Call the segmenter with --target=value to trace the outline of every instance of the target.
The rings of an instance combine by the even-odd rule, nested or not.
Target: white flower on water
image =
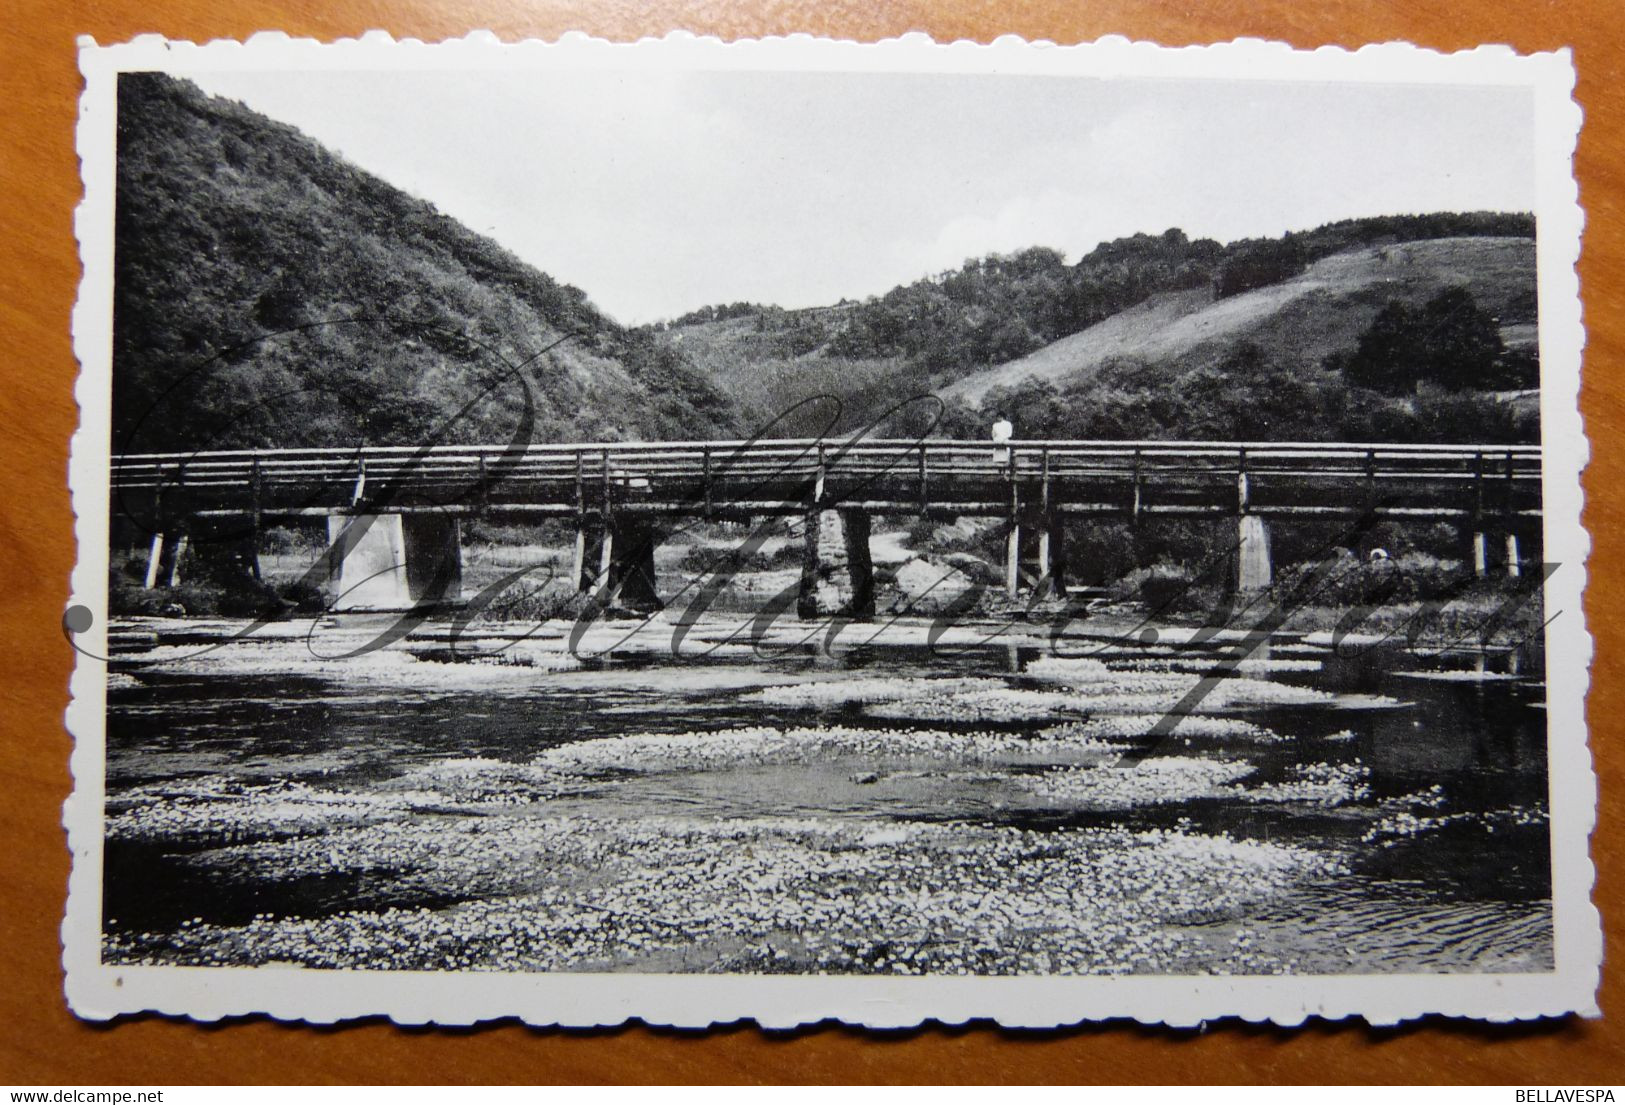
[[[1042,796],[1074,802],[1094,808],[1117,809],[1221,796],[1225,785],[1252,774],[1256,768],[1245,760],[1161,757],[1117,765],[1104,765],[1060,770],[1022,779],[1025,784]]]

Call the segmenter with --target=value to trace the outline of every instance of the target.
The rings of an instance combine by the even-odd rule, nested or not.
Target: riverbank
[[[1427,649],[1521,648],[1540,641],[1546,619],[1537,576],[1477,578],[1462,575],[1462,565],[1414,553],[1369,564],[1347,555],[1328,564],[1283,565],[1272,589],[1250,596],[1227,595],[1177,566],[1139,570],[1086,594],[1007,597],[1001,570],[984,555],[990,527],[962,519],[952,525],[877,530],[870,541],[875,571],[877,621],[918,618],[999,626],[1001,634],[1067,636],[1083,625],[1091,635],[1116,626],[1131,634],[1148,620],[1185,627],[1334,634],[1338,642],[1386,642]],[[738,527],[697,523],[669,536],[655,554],[656,588],[669,607],[699,622],[716,615],[766,616],[776,622],[793,621],[794,598],[800,585],[800,534],[788,521],[751,535],[749,552],[740,551],[745,532]],[[462,620],[474,626],[500,627],[560,620],[619,618],[627,612],[600,609],[572,585],[571,550],[551,539],[558,534],[510,526],[464,544]],[[137,559],[116,562],[109,606],[114,616],[262,616],[280,620],[323,614],[326,602],[310,575],[322,552],[307,533],[303,543],[285,534],[261,559],[263,582],[233,590],[217,580],[192,576],[173,588],[142,589]]]

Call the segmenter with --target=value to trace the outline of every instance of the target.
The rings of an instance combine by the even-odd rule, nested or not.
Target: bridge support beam
[[[1064,527],[1058,519],[1051,519],[1040,529],[1038,539],[1038,568],[1043,585],[1047,591],[1046,597],[1064,597],[1066,590],[1066,564]]]
[[[631,519],[618,519],[610,528],[604,547],[613,553],[609,556],[608,583],[616,603],[629,609],[640,611],[662,610],[664,604],[657,593],[654,552],[660,536],[653,526]]]
[[[1007,597],[1012,600],[1018,597],[1021,579],[1021,548],[1022,528],[1018,522],[1011,520],[1007,525],[1005,567],[1005,586]]]
[[[189,535],[184,528],[177,528],[166,532],[154,532],[150,543],[144,582],[145,589],[176,586],[181,582],[180,564],[189,544]]]
[[[867,621],[875,616],[876,607],[871,544],[872,520],[865,511],[852,509],[809,511],[805,518],[803,537],[803,564],[797,603],[797,616],[808,619],[832,615]]]
[[[1505,537],[1506,558],[1505,569],[1508,578],[1519,578],[1521,574],[1520,553],[1518,536],[1513,532],[1508,532]]]
[[[435,514],[417,515],[381,514],[373,515],[329,515],[329,581],[335,611],[402,610],[420,603],[456,602],[461,600],[460,526],[456,518]]]
[[[1272,572],[1269,531],[1266,522],[1257,515],[1245,514],[1239,518],[1238,525],[1236,591],[1241,594],[1254,594],[1271,586]]]
[[[144,588],[150,590],[160,586],[170,586],[172,578],[173,560],[172,556],[173,546],[167,543],[165,533],[155,532],[151,538],[144,582]],[[166,554],[171,557],[166,571],[165,560]]]
[[[1471,552],[1474,574],[1475,578],[1485,578],[1488,573],[1488,560],[1487,535],[1482,531],[1475,531],[1471,538]]]
[[[616,518],[607,524],[582,522],[577,527],[573,568],[574,586],[578,592],[591,594],[602,601],[639,611],[659,610],[665,606],[657,591],[654,554],[661,536],[653,526],[631,518]]]

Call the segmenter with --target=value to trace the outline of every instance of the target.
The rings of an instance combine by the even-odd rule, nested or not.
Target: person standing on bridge
[[[1001,446],[994,455],[999,464],[1008,464],[1011,456],[1011,451],[1008,444],[1013,438],[1014,427],[1007,414],[1001,412],[998,419],[991,428],[991,436],[994,443]]]

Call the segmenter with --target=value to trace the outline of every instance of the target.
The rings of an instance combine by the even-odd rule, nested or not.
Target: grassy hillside
[[[1478,303],[1499,318],[1507,345],[1527,345],[1533,330],[1535,302],[1535,255],[1533,239],[1468,237],[1421,241],[1346,251],[1319,260],[1298,276],[1219,300],[1211,288],[1161,294],[1017,360],[965,376],[943,388],[942,395],[980,404],[992,388],[1032,379],[1063,387],[1084,384],[1102,365],[1127,358],[1162,365],[1173,373],[1220,364],[1239,343],[1251,342],[1272,358],[1316,366],[1329,356],[1353,347],[1384,305],[1393,301],[1419,305],[1449,286],[1467,286]]]
[[[987,259],[860,303],[797,312],[734,303],[658,329],[667,344],[684,352],[757,423],[811,394],[835,394],[846,404],[841,429],[855,429],[912,396],[936,394],[948,404],[936,433],[979,437],[1000,413],[1016,418],[1018,433],[1035,436],[1257,437],[1527,440],[1535,433],[1536,412],[1526,398],[1492,397],[1535,372],[1536,304],[1533,223],[1526,215],[1445,214],[1346,221],[1279,239],[1219,244],[1190,240],[1177,230],[1104,244],[1070,267],[1050,249]],[[1421,316],[1449,289],[1466,292],[1464,310],[1491,329],[1485,372],[1442,388],[1419,377],[1411,387],[1378,392],[1343,369],[1365,349],[1366,366],[1385,353],[1369,336],[1382,317]],[[885,427],[899,433],[925,430],[922,403]]]
[[[504,441],[525,427],[527,392],[533,405],[532,441],[731,435],[737,428],[733,404],[673,348],[642,331],[629,331],[600,313],[581,290],[559,283],[422,202],[349,165],[297,131],[161,74],[125,74],[120,80],[114,343],[114,450],[422,442],[442,431],[441,440]],[[567,334],[571,339],[539,357],[540,351]]]

